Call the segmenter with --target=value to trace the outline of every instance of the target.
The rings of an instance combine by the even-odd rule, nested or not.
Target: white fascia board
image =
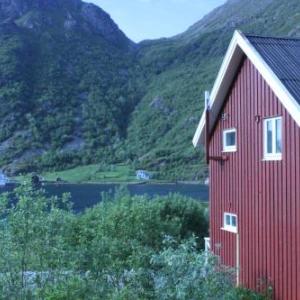
[[[229,46],[223,61],[212,90],[211,92],[210,105],[211,109],[216,99],[222,83],[227,72],[228,72],[228,68],[232,60],[235,53],[236,53],[238,42],[238,38],[240,34],[240,32],[239,31],[235,31],[235,32]]]
[[[200,121],[195,134],[193,140],[193,145],[195,148],[199,146],[200,145],[201,137],[203,131],[205,126],[205,112],[204,112],[201,117]]]
[[[216,80],[211,93],[210,104],[209,106],[211,110],[211,123],[210,130],[212,129],[219,113],[235,74],[243,56],[242,53],[248,57],[278,98],[282,104],[300,127],[300,106],[284,85],[244,35],[239,31],[235,31],[234,35],[232,39],[224,59]],[[194,148],[204,143],[205,114],[203,113],[195,135],[193,141]]]
[[[238,31],[235,31],[234,35],[231,41],[223,61],[212,90],[210,96],[209,107],[212,111],[215,101],[217,97],[218,91],[220,91],[220,87],[228,70],[229,65],[233,57],[236,52],[237,44],[237,37],[239,33]],[[205,112],[203,112],[202,116],[195,134],[193,139],[193,143],[194,147],[198,147],[201,143],[204,144],[204,139],[205,117]],[[211,123],[215,123],[213,122],[216,121],[211,119]]]

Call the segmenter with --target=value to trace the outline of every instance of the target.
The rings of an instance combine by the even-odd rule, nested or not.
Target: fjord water
[[[76,212],[80,212],[85,209],[93,206],[101,201],[101,194],[104,192],[113,194],[120,185],[116,184],[48,184],[43,187],[49,196],[60,196],[65,193],[70,193],[72,201],[74,205],[73,207]],[[129,192],[132,196],[137,195],[146,195],[151,198],[156,195],[163,196],[173,193],[177,193],[192,198],[196,200],[205,202],[208,201],[208,186],[197,184],[132,184],[126,186]],[[14,185],[9,184],[0,188],[0,193],[11,191],[14,189]]]

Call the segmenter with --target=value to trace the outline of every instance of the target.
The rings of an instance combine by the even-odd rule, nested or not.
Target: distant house
[[[136,178],[139,180],[150,180],[152,178],[152,174],[150,172],[143,170],[137,170],[136,173]]]
[[[245,35],[237,31],[233,37],[211,93],[206,93],[206,107],[193,140],[194,146],[205,145],[210,176],[210,248],[215,254],[220,256],[222,263],[237,269],[237,283],[252,289],[261,289],[272,285],[275,299],[291,300],[300,298],[300,40],[275,38]]]
[[[209,185],[209,178],[206,178],[204,182],[205,185]]]
[[[9,179],[5,174],[0,171],[0,186],[5,186],[8,182],[9,184]]]

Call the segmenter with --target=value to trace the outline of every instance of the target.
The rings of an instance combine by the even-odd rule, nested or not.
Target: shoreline
[[[177,184],[184,185],[205,185],[205,184],[198,181],[155,181],[137,182],[127,181],[129,182],[123,181],[125,182],[111,181],[112,182],[100,181],[74,182],[60,181],[62,182],[56,181],[41,181],[42,186],[43,185],[179,185]],[[17,181],[7,184],[20,184],[23,182]]]
[[[129,182],[131,181],[125,182],[112,181],[110,182],[100,182],[102,181],[96,182],[89,181],[87,182],[64,182],[48,181],[44,181],[46,182],[42,182],[42,184],[47,184],[66,185],[79,185],[83,184],[88,185],[179,185],[177,184],[186,185],[205,185],[204,183],[192,181],[183,181],[171,182],[173,181],[159,182],[152,181],[146,182]]]

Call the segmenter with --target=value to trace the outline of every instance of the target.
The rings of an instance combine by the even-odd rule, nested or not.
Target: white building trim
[[[234,35],[232,39],[224,59],[218,74],[211,93],[209,105],[210,109],[210,126],[209,131],[211,132],[217,119],[228,92],[243,58],[246,55],[259,72],[278,98],[282,104],[298,125],[300,127],[300,106],[284,85],[245,36],[239,31],[235,31]],[[193,139],[194,148],[205,143],[205,113],[203,113],[197,129]]]

